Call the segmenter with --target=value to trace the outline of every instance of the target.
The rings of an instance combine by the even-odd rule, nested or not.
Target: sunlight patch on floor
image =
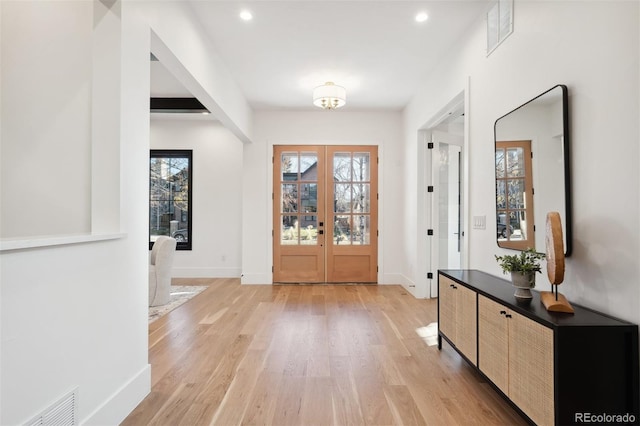
[[[433,322],[424,327],[416,328],[416,332],[425,342],[429,346],[433,346],[437,345],[438,324],[437,322]]]

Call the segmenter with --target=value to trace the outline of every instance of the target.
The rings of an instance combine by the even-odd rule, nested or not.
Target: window
[[[158,236],[173,236],[177,241],[177,250],[191,250],[192,245],[192,150],[151,150],[150,155],[149,196],[149,222],[150,226],[149,233],[149,244],[150,250]]]
[[[500,45],[513,31],[513,0],[498,0],[495,3],[487,13],[486,21],[487,25],[487,56]]]

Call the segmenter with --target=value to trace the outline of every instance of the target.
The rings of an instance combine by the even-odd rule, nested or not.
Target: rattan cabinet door
[[[439,275],[439,331],[449,339],[455,346],[473,365],[477,365],[477,293],[470,289],[446,277]]]
[[[439,277],[439,287],[438,292],[439,302],[439,328],[442,333],[452,341],[456,341],[455,308],[456,302],[455,283],[451,280],[441,275]]]
[[[538,425],[554,425],[554,384],[553,361],[553,330],[512,311],[509,320],[509,398]]]
[[[455,290],[456,296],[456,337],[457,341],[456,344],[458,348],[469,360],[472,364],[477,365],[477,293],[470,289],[459,284]]]
[[[479,318],[478,331],[479,345],[478,367],[504,394],[508,395],[509,389],[508,383],[509,377],[509,350],[508,327],[509,323],[506,317],[507,310],[504,306],[489,299],[483,296],[479,296],[478,305]]]

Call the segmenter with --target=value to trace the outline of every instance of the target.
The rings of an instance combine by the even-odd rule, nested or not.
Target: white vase
[[[530,302],[533,297],[531,290],[535,285],[535,272],[528,273],[516,272],[511,272],[511,278],[513,286],[516,288],[514,295],[517,301],[520,302],[526,303]]]

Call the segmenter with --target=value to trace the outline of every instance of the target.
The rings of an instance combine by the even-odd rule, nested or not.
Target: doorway
[[[274,146],[273,163],[273,283],[377,283],[378,197],[378,158],[376,146]]]
[[[429,293],[431,297],[438,297],[438,288],[434,273],[439,269],[461,269],[464,264],[465,241],[464,236],[464,168],[463,163],[465,154],[464,149],[464,113],[463,106],[459,106],[442,122],[430,129],[431,149],[431,157],[428,166],[431,170],[432,199],[430,215],[433,235],[430,241],[430,262],[434,277],[430,282]]]

